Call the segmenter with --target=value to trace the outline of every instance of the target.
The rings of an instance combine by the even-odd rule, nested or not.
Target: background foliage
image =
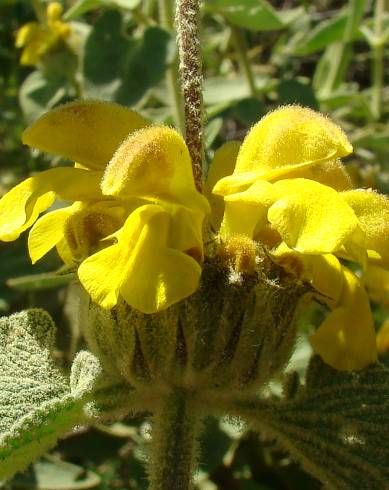
[[[206,122],[206,147],[208,162],[217,147],[229,139],[242,139],[250,126],[269,110],[281,104],[298,103],[329,113],[346,131],[356,151],[345,163],[356,185],[389,193],[389,89],[385,84],[388,69],[389,14],[384,1],[352,0],[346,2],[323,0],[313,2],[292,0],[204,0],[202,43],[204,59]],[[177,86],[177,59],[169,0],[63,0],[64,20],[71,25],[71,38],[53,47],[36,66],[21,66],[20,51],[15,49],[16,32],[24,24],[43,16],[46,5],[43,0],[0,0],[0,195],[31,173],[57,165],[59,161],[22,147],[20,138],[23,128],[45,111],[61,103],[80,97],[106,99],[133,107],[149,118],[172,125],[180,125],[180,119],[172,103]],[[146,478],[141,462],[144,457],[143,446],[149,440],[149,426],[140,418],[108,426],[80,427],[63,440],[55,451],[3,488],[76,489],[146,489]],[[208,420],[202,445],[201,468],[197,476],[197,487],[202,490],[279,490],[318,489],[322,486],[299,468],[264,435],[260,440],[250,432],[225,420]],[[68,285],[63,277],[50,275],[61,265],[54,253],[44,262],[32,268],[26,254],[25,236],[15,244],[0,244],[0,314],[7,314],[29,307],[41,306],[51,313],[59,327],[55,352],[58,363],[67,368],[81,346],[77,321],[71,314],[77,293],[74,285]],[[322,313],[319,308],[311,308],[301,319],[301,337],[290,367],[303,373],[310,351],[305,336],[318,321]],[[372,303],[378,328],[387,317],[388,297],[380,304]],[[275,383],[270,389],[276,390],[280,387]]]

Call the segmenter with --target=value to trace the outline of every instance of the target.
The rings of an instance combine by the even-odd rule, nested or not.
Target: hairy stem
[[[202,192],[204,150],[203,139],[203,109],[202,86],[203,79],[202,74],[201,51],[199,36],[199,13],[201,0],[177,0],[176,14],[176,18],[180,64],[181,80],[184,102],[186,142],[192,159],[192,164],[194,177],[197,189]]]
[[[182,97],[179,85],[179,76],[178,59],[174,59],[168,68],[166,74],[166,81],[168,89],[170,101],[172,106],[172,114],[176,127],[183,133],[185,129],[185,124],[182,103]],[[170,32],[174,32],[174,8],[173,6],[174,0],[159,0],[159,8],[161,24],[164,28]]]
[[[385,11],[385,0],[376,0],[374,19],[374,31],[375,43],[372,47],[372,56],[373,60],[372,69],[372,93],[371,108],[374,119],[379,120],[381,116],[382,96],[384,72],[384,47],[382,39],[383,23],[383,18]]]
[[[235,26],[231,25],[230,27],[233,40],[235,45],[236,51],[238,57],[239,65],[241,71],[246,80],[251,96],[256,97],[257,93],[254,76],[247,56],[247,45],[242,30]]]
[[[149,466],[150,490],[188,490],[192,488],[193,471],[196,458],[198,433],[201,425],[193,394],[183,389],[178,388],[166,395],[153,419],[151,450]]]

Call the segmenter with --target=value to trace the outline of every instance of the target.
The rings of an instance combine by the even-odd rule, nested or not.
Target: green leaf
[[[55,327],[49,315],[42,310],[30,310],[0,319],[0,363],[1,367],[0,382],[0,479],[4,479],[23,469],[30,463],[55,444],[59,436],[69,430],[82,419],[82,406],[72,397],[66,380],[52,361],[50,353],[54,341]]]
[[[384,152],[387,151],[389,138],[389,129],[386,125],[380,128],[373,126],[360,130],[354,133],[352,140],[352,144],[357,148],[365,148],[370,149],[376,151],[380,151]]]
[[[125,36],[122,32],[122,14],[118,11],[111,10],[103,13],[99,18],[90,33],[86,41],[83,67],[85,83],[85,89],[88,97],[95,97],[107,100],[114,100],[116,92],[120,86],[127,57],[129,52],[134,46],[134,41]]]
[[[146,93],[150,89],[162,80],[165,74],[167,68],[174,58],[175,47],[172,35],[165,30],[158,27],[150,27],[144,30],[143,36],[132,49],[129,55],[123,76],[122,83],[116,95],[116,101],[122,104],[131,106],[139,101]]]
[[[158,27],[150,27],[145,29],[141,38],[137,39],[126,37],[123,33],[123,18],[120,12],[111,10],[103,13],[96,23],[86,41],[83,67],[86,93],[88,97],[95,97],[118,102],[125,105],[134,105],[146,94],[148,90],[161,81],[164,76],[167,66],[171,62],[173,54],[172,50],[173,42],[171,35],[166,31]]]
[[[213,118],[205,127],[204,144],[206,149],[210,148],[214,142],[218,135],[223,125],[223,119],[221,118]]]
[[[249,127],[258,122],[261,117],[266,113],[266,109],[264,105],[258,98],[253,97],[249,97],[239,101],[236,105],[233,112],[240,121],[244,124]]]
[[[110,0],[110,3],[115,6],[126,9],[134,9],[138,7],[141,3],[142,0]]]
[[[347,22],[347,16],[345,11],[338,16],[322,22],[320,23],[305,36],[303,38],[296,47],[293,54],[300,55],[308,55],[323,50],[331,43],[343,40]],[[356,30],[352,32],[352,40],[354,41],[360,37],[360,32]]]
[[[105,0],[78,0],[63,16],[65,21],[73,20],[82,15],[90,11],[98,8],[107,4]]]
[[[65,81],[61,78],[48,78],[40,71],[36,70],[26,77],[19,90],[19,101],[27,122],[31,122],[37,119],[39,116],[58,103],[66,94]]]
[[[88,12],[96,9],[101,7],[114,6],[126,9],[133,9],[139,6],[141,0],[79,0],[64,14],[64,19],[68,21],[73,20]]]
[[[235,101],[244,99],[250,96],[250,90],[243,76],[237,76],[232,78],[218,77],[211,77],[205,80],[204,95],[204,100],[206,105],[226,104],[227,103],[232,105]],[[260,76],[255,76],[255,83],[258,93],[264,93],[273,89],[275,84],[274,81],[266,77]],[[223,110],[227,108],[227,106],[223,106]]]
[[[266,0],[206,0],[205,7],[209,12],[221,14],[230,22],[235,25],[255,31],[267,31],[283,29],[286,26],[271,5]]]
[[[339,372],[324,364],[318,357],[314,357],[309,366],[305,385],[298,389],[294,398],[271,403],[267,400],[249,399],[236,401],[232,409],[235,414],[250,422],[253,427],[271,434],[276,437],[281,445],[290,452],[293,458],[300,462],[305,469],[323,482],[327,488],[339,490],[384,490],[389,488],[389,370],[378,363],[358,372]]]
[[[89,352],[80,352],[74,361],[69,382],[54,363],[50,353],[54,343],[55,326],[49,315],[42,310],[32,309],[0,319],[0,479],[5,479],[22,470],[56,444],[58,438],[80,423],[84,423],[91,417],[106,415],[105,409],[116,413],[121,403],[126,403],[125,409],[128,414],[128,394],[130,390],[121,380],[105,374],[102,369],[98,360]]]
[[[75,278],[75,274],[61,274],[49,272],[50,273],[32,274],[34,275],[21,276],[14,278],[8,279],[6,283],[8,287],[22,291],[33,291],[40,290],[51,289],[67,285]]]
[[[281,80],[277,88],[277,90],[279,97],[279,104],[299,104],[310,107],[317,110],[319,109],[319,105],[314,92],[312,88],[309,84],[303,82],[296,79],[291,80]]]

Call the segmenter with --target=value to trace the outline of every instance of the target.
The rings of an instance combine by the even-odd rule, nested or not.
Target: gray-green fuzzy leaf
[[[1,366],[0,383],[0,478],[4,479],[25,467],[49,448],[53,446],[60,435],[72,428],[82,416],[82,408],[71,395],[68,383],[51,359],[50,352],[54,341],[55,327],[49,315],[42,310],[28,310],[0,320],[0,362]]]
[[[359,372],[351,373],[338,372],[327,366],[318,358],[314,358],[308,370],[306,384],[298,389],[295,398],[274,403],[256,399],[238,400],[230,410],[251,423],[253,427],[275,436],[284,448],[311,473],[322,481],[326,488],[336,490],[385,490],[389,488],[389,371],[379,364],[373,365]]]
[[[125,389],[118,380],[106,376],[96,358],[88,352],[80,352],[74,362],[69,383],[51,358],[50,352],[53,346],[55,333],[55,326],[49,315],[42,310],[32,309],[0,319],[0,479],[5,479],[22,470],[29,464],[55,445],[59,437],[92,416],[100,416],[105,408],[116,411],[118,403],[123,400]],[[93,404],[98,405],[98,411]]]

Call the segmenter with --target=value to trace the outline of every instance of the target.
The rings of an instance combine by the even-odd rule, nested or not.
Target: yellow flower
[[[71,33],[70,25],[61,20],[62,12],[62,5],[56,1],[48,4],[46,12],[46,23],[30,22],[24,25],[17,31],[15,44],[17,48],[23,48],[20,63],[23,65],[35,65],[40,61],[41,57],[62,41],[66,40]]]
[[[358,262],[365,268],[368,260],[389,268],[389,199],[369,190],[352,190],[350,180],[340,160],[353,150],[341,129],[325,117],[309,109],[295,106],[286,106],[266,115],[248,134],[240,147],[232,175],[223,174],[223,164],[219,164],[218,174],[222,177],[214,186],[213,193],[224,197],[225,207],[220,233],[224,240],[241,235],[248,237],[268,247],[278,261],[302,280],[310,281],[322,300],[333,310],[311,339],[314,350],[329,364],[339,370],[360,369],[376,359],[375,334],[367,294],[359,279],[338,260],[345,259]],[[231,161],[226,158],[224,166],[231,168]]]
[[[133,307],[145,313],[159,311],[192,294],[197,288],[201,272],[200,264],[203,258],[202,221],[208,210],[208,202],[195,188],[189,152],[181,136],[169,127],[151,126],[137,113],[115,104],[92,101],[81,101],[65,105],[44,115],[23,134],[23,143],[76,161],[75,166],[48,170],[27,179],[8,192],[0,201],[0,239],[4,241],[15,240],[23,231],[32,226],[28,242],[31,259],[34,263],[55,246],[65,263],[78,267],[79,279],[93,300],[105,308],[113,308],[120,297]],[[55,198],[74,203],[69,206],[49,212],[38,219],[39,214],[51,206]]]

